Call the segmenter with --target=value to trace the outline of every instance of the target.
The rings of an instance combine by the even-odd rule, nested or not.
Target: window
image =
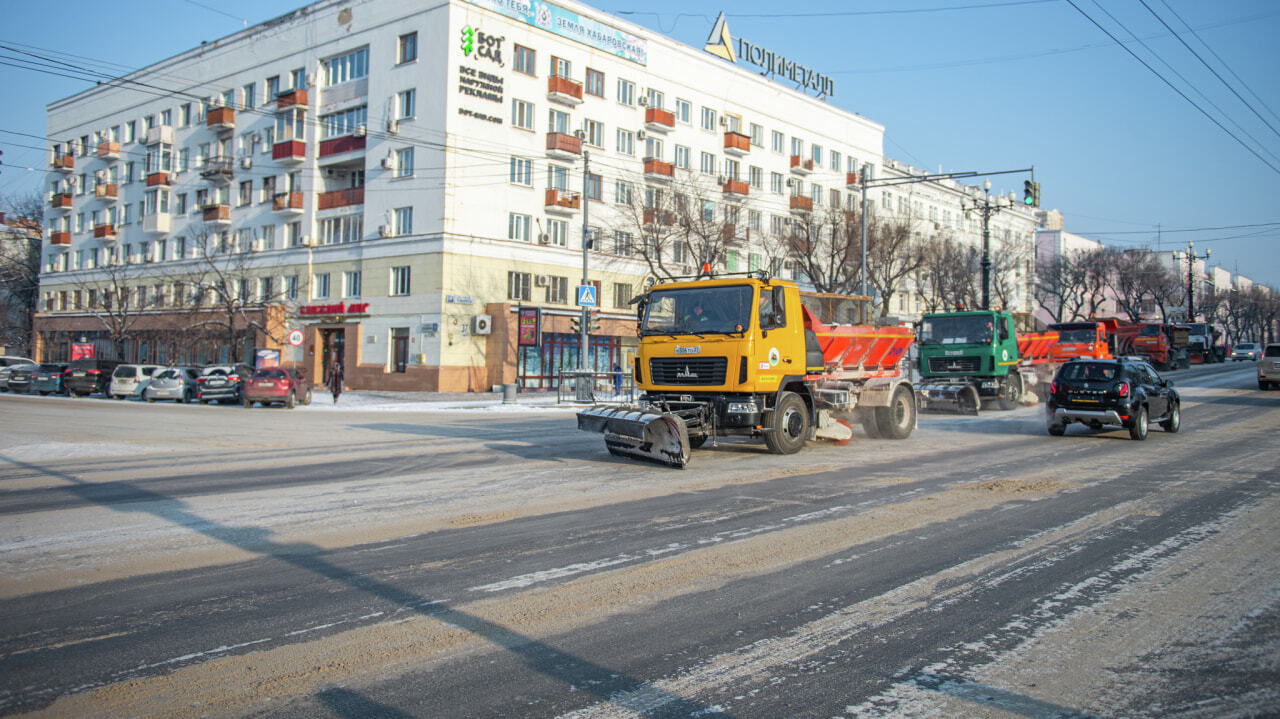
[[[528,130],[533,130],[533,119],[534,107],[532,103],[518,99],[512,99],[512,126]]]
[[[343,216],[325,218],[319,221],[319,244],[323,245],[342,244],[360,241],[363,233],[363,214],[354,214]]]
[[[688,170],[690,167],[690,148],[685,146],[675,145],[674,150],[674,163],[677,168]]]
[[[762,126],[755,123],[750,123],[750,133],[749,131],[751,145],[757,147],[762,147],[763,143],[764,131]]]
[[[416,89],[408,89],[398,93],[398,99],[397,103],[398,109],[398,119],[404,119],[413,118],[416,114]]]
[[[803,140],[792,136],[791,141],[791,156],[802,156],[803,152]]]
[[[648,91],[647,97],[648,107],[662,109],[664,106],[665,100],[664,95],[661,91],[651,88]]]
[[[515,44],[513,49],[514,65],[514,69],[518,72],[532,76],[535,75],[535,50]]]
[[[561,247],[565,247],[567,243],[567,222],[563,220],[548,220],[548,225],[549,244]]]
[[[842,156],[839,151],[832,150],[830,154],[831,162],[830,166],[833,171],[839,172],[841,166]]]
[[[633,82],[619,78],[617,87],[618,95],[617,99],[619,103],[630,106],[635,104],[635,85]]]
[[[562,166],[552,165],[548,165],[547,188],[552,189],[563,191],[568,191],[568,168]]]
[[[645,139],[645,159],[654,159],[661,160],[663,157],[663,143],[661,139],[651,137]]]
[[[330,277],[329,273],[318,273],[313,275],[312,282],[312,299],[326,299],[329,297],[330,285]]]
[[[274,284],[272,276],[259,277],[258,288],[258,301],[268,301],[274,298]]]
[[[754,189],[759,190],[763,190],[763,169],[752,165],[749,169],[749,180],[750,186]]]
[[[336,113],[320,116],[319,121],[321,129],[321,139],[326,139],[351,135],[359,128],[367,126],[367,106],[361,106]],[[302,134],[295,134],[296,137],[301,138]]]
[[[273,100],[280,91],[280,76],[271,76],[266,79],[266,98],[268,101]]]
[[[585,118],[583,122],[583,127],[585,134],[585,140],[587,144],[597,147],[603,147],[603,123]]]
[[[555,77],[570,78],[570,64],[568,60],[551,55],[550,62],[550,74]]]
[[[623,154],[630,155],[634,155],[634,132],[620,128],[617,131],[617,151]]]
[[[603,72],[589,68],[587,68],[585,74],[584,93],[604,98],[604,87],[605,77]]]
[[[362,284],[361,277],[362,273],[359,271],[347,271],[343,273],[344,298],[359,298],[361,295]]]
[[[553,276],[549,278],[546,296],[546,302],[551,303],[564,304],[568,302],[569,295],[568,284],[568,278],[561,276]]]
[[[586,191],[587,199],[602,201],[602,189],[603,181],[601,175],[593,173],[587,173],[586,178]]]
[[[738,180],[740,173],[740,164],[737,160],[726,158],[724,162],[724,175],[731,180]]]
[[[414,173],[414,148],[410,147],[396,150],[395,157],[395,177],[411,177]]]
[[[532,273],[508,271],[508,299],[515,300],[532,301]]]
[[[531,215],[515,213],[509,213],[508,234],[508,239],[525,242],[530,242],[531,222]]]
[[[306,73],[305,68],[296,68],[290,72],[291,89],[306,89],[307,85],[306,80]]]
[[[702,173],[710,175],[714,175],[716,172],[716,158],[714,154],[705,152],[702,152],[700,168]]]
[[[632,294],[632,285],[625,283],[613,283],[613,306],[616,308],[625,308],[629,307]]]
[[[701,125],[702,129],[715,132],[716,128],[716,111],[707,107],[701,107]]]
[[[617,204],[631,206],[633,194],[633,189],[631,183],[621,180],[617,180],[615,186],[615,200]]]
[[[179,107],[179,127],[186,127],[193,124],[192,103],[185,103]]]
[[[624,256],[631,255],[633,251],[632,233],[618,230],[614,232],[614,246],[615,254]]]
[[[395,236],[406,236],[412,234],[413,230],[413,211],[412,207],[406,207],[402,208],[397,208],[394,212],[394,218],[395,224],[394,228]]]
[[[822,146],[814,143],[811,147],[811,155],[813,163],[816,167],[822,166],[823,150]]]
[[[510,183],[528,186],[532,186],[532,161],[529,159],[516,157],[512,156],[510,163]]]
[[[252,180],[246,180],[239,183],[237,203],[238,207],[249,206],[252,202]]]
[[[556,133],[567,134],[568,130],[569,114],[562,111],[550,108],[548,118],[548,132]]]
[[[297,300],[299,297],[299,275],[292,275],[285,278],[286,279],[285,298],[288,300]]]
[[[398,43],[397,64],[402,64],[413,61],[417,59],[417,33],[413,32],[399,36]]]
[[[262,245],[262,249],[267,250],[272,250],[276,248],[275,237],[275,230],[277,228],[273,225],[265,225],[258,229]]]
[[[323,83],[322,87],[329,87],[365,77],[368,75],[368,48],[362,48],[344,55],[322,61]]]
[[[691,102],[684,99],[677,99],[675,102],[675,119],[682,124],[691,124]]]
[[[389,293],[394,297],[406,297],[410,291],[410,270],[406,264],[398,267],[392,267],[392,292]]]
[[[243,86],[241,91],[242,109],[250,109],[256,107],[256,83],[251,83]]]

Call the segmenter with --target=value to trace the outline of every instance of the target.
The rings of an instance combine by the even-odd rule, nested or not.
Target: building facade
[[[53,358],[83,339],[128,359],[205,362],[248,358],[253,349],[272,348],[318,377],[338,357],[353,388],[480,390],[515,380],[527,388],[552,387],[561,371],[577,367],[578,337],[570,331],[585,253],[601,311],[600,330],[592,335],[589,367],[627,367],[636,342],[631,298],[642,290],[656,254],[668,270],[694,272],[704,260],[727,272],[777,266],[765,238],[786,230],[800,197],[848,204],[851,175],[882,163],[882,126],[745,68],[578,4],[455,0],[421,10],[387,0],[323,0],[48,106],[50,157],[40,311],[35,319],[40,353]],[[690,242],[656,243],[669,198],[736,231],[721,250],[702,257]],[[519,309],[538,309],[540,344],[520,345]]]

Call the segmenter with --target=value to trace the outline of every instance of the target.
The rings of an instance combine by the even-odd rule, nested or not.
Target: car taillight
[[[89,369],[86,373],[93,375],[98,375],[100,374],[100,370],[96,369]]]
[[[197,384],[201,384],[205,383],[207,379],[205,376],[201,376],[196,379]]]
[[[1126,382],[1120,382],[1117,386],[1118,396],[1122,398],[1129,396],[1129,384]]]
[[[238,375],[231,374],[233,375],[227,375],[227,380],[231,382],[238,382],[240,379]]]
[[[1054,381],[1051,381],[1050,388],[1050,395],[1056,395],[1058,391],[1058,384],[1055,379]]]

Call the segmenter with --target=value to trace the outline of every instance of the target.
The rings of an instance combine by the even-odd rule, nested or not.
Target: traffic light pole
[[[971,212],[976,212],[981,215],[983,223],[983,251],[981,263],[982,279],[982,300],[981,309],[990,310],[990,272],[991,268],[990,249],[990,218],[1002,210],[1014,207],[1014,200],[1012,196],[1003,200],[999,197],[990,195],[990,181],[985,181],[984,186],[984,195],[981,201],[975,199],[971,206],[966,207],[964,202],[960,203],[967,216]]]
[[[1194,243],[1189,241],[1187,247],[1187,322],[1194,322],[1195,315],[1194,306],[1194,267],[1196,259],[1203,260],[1207,262],[1211,253],[1211,249],[1206,249],[1202,255],[1197,256],[1193,251]]]

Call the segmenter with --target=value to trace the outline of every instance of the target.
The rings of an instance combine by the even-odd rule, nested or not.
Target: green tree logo
[[[462,40],[461,47],[465,56],[470,56],[474,48],[474,42],[475,32],[471,26],[467,26],[462,31]]]

